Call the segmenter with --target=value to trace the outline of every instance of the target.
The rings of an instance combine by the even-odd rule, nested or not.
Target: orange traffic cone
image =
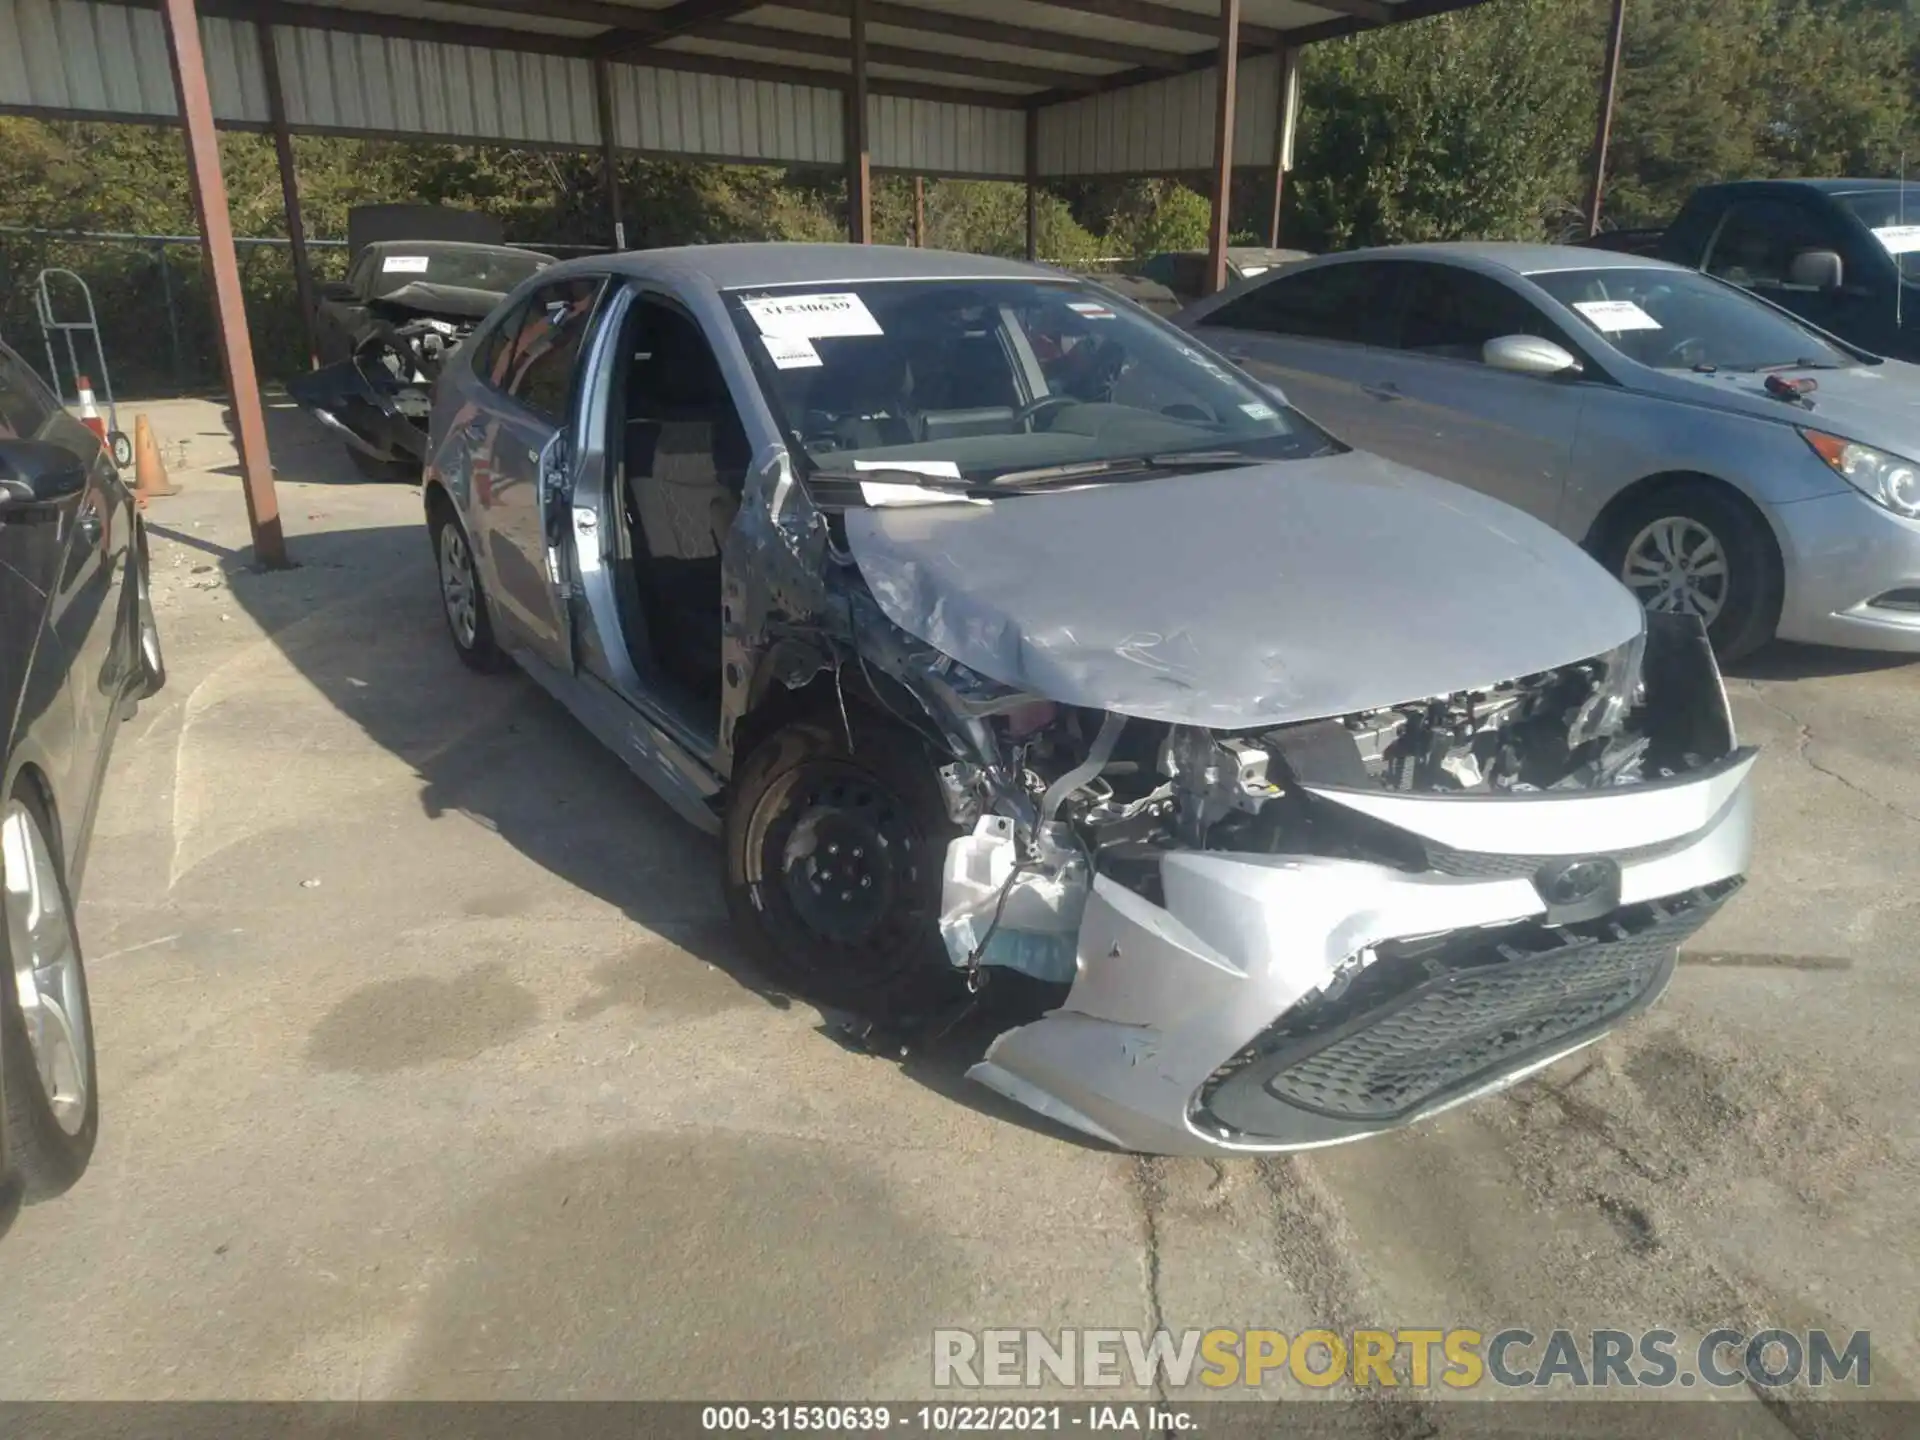
[[[143,412],[135,417],[135,495],[138,506],[144,510],[149,499],[177,494],[179,489],[171,484],[147,417]]]
[[[81,422],[98,437],[103,447],[107,445],[107,426],[96,405],[89,377],[83,374],[77,376],[79,415]]]

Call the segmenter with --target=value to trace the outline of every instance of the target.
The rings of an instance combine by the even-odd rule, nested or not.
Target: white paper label
[[[1269,267],[1261,265],[1242,266],[1240,272],[1242,278],[1251,278],[1266,273]]]
[[[429,265],[429,257],[409,255],[390,255],[383,258],[382,273],[425,274]]]
[[[1088,318],[1107,319],[1115,318],[1115,313],[1111,307],[1098,302],[1084,301],[1069,301],[1068,308],[1074,312]]]
[[[847,292],[749,298],[743,302],[763,336],[812,339],[845,336],[875,336],[884,333],[857,293]]]
[[[1663,328],[1659,322],[1632,301],[1609,300],[1605,301],[1575,302],[1573,307],[1605,333],[1621,333],[1633,331],[1656,331]]]
[[[1272,407],[1264,403],[1255,402],[1240,405],[1240,410],[1250,418],[1256,420],[1265,420],[1274,418],[1276,413]]]
[[[768,335],[763,334],[762,341],[770,358],[777,369],[783,370],[820,367],[823,362],[811,342],[804,337]]]
[[[1877,228],[1873,232],[1890,254],[1899,256],[1920,251],[1920,224],[1899,225]]]
[[[863,481],[861,485],[862,494],[868,505],[877,507],[967,504],[985,506],[992,502],[983,497],[977,497],[897,482]]]
[[[883,471],[902,472],[942,479],[958,480],[962,477],[957,463],[945,460],[909,460],[869,461],[854,460],[852,465],[856,472],[874,472]]]

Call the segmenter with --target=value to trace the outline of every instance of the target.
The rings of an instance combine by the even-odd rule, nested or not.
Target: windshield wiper
[[[1749,373],[1762,374],[1780,372],[1799,369],[1816,370],[1827,370],[1843,368],[1840,364],[1815,360],[1807,358],[1801,358],[1790,362],[1783,362],[1751,367]]]
[[[1095,461],[1075,462],[1002,473],[991,481],[992,488],[1031,488],[1059,484],[1070,484],[1081,480],[1115,478],[1122,475],[1266,463],[1266,458],[1239,450],[1222,449],[1176,452],[1118,457]]]

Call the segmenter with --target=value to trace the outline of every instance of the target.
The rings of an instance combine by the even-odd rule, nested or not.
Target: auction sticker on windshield
[[[1604,333],[1619,333],[1634,331],[1661,330],[1661,324],[1634,302],[1623,300],[1576,302],[1572,306]]]
[[[382,273],[398,273],[421,274],[426,273],[429,267],[429,257],[409,255],[390,255],[383,258]]]
[[[763,334],[762,343],[776,368],[782,370],[820,367],[823,363],[817,351],[807,337]]]
[[[850,336],[877,336],[884,332],[858,294],[848,292],[786,296],[763,296],[744,300],[743,306],[753,318],[763,336],[809,339]]]
[[[1920,224],[1910,225],[1900,225],[1876,228],[1873,233],[1890,254],[1897,256],[1920,251]]]

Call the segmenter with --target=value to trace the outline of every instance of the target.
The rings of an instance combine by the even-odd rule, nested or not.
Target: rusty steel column
[[[1625,17],[1625,0],[1613,0],[1610,34],[1601,92],[1600,108],[1593,154],[1593,167],[1588,197],[1587,218],[1590,237],[1600,232],[1606,170],[1622,55]]]
[[[918,248],[926,248],[925,190],[923,177],[916,175],[913,182],[914,192],[914,245]]]
[[[1039,221],[1038,209],[1039,155],[1039,119],[1037,110],[1030,108],[1025,113],[1026,257],[1030,262],[1037,261],[1039,253],[1038,233]]]
[[[871,172],[868,127],[868,87],[866,21],[866,0],[850,0],[848,7],[851,47],[851,84],[846,94],[847,118],[847,172],[849,237],[855,243],[870,244],[872,240]]]
[[[194,0],[161,0],[160,8],[186,143],[190,188],[211,277],[214,302],[256,562],[265,568],[284,568],[288,563],[241,285]]]
[[[1216,293],[1227,284],[1227,246],[1230,229],[1230,210],[1241,0],[1220,0],[1219,55],[1217,61],[1217,100],[1207,279],[1207,293]]]
[[[1276,123],[1274,171],[1268,242],[1271,248],[1280,248],[1282,206],[1286,176],[1291,170],[1300,99],[1299,80],[1300,52],[1298,48],[1287,46],[1278,50],[1279,88]]]
[[[317,366],[316,300],[311,263],[306,241],[296,170],[286,112],[284,92],[272,25],[262,20],[255,25],[259,41],[263,79],[282,192],[297,299],[309,344],[309,368]]]
[[[597,57],[593,64],[594,85],[597,119],[601,143],[601,160],[611,239],[615,250],[622,251],[627,248],[618,167],[618,154],[612,100],[611,64],[605,57]]]

